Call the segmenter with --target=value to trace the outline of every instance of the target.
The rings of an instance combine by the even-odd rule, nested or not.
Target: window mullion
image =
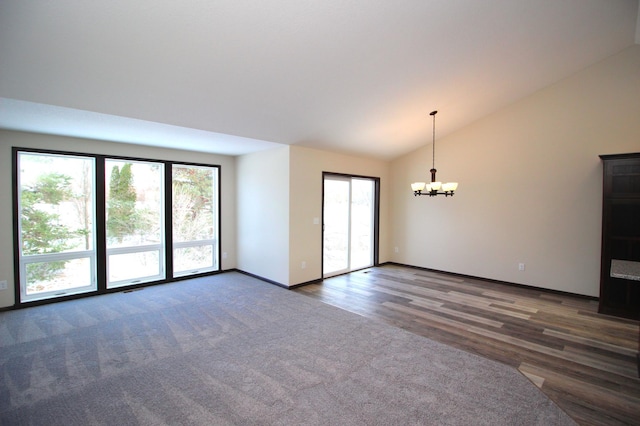
[[[173,266],[173,190],[173,164],[168,161],[165,165],[165,195],[164,216],[165,220],[164,224],[165,228],[165,255],[166,279],[169,280],[173,279],[174,275]]]
[[[96,176],[95,178],[96,186],[95,190],[96,194],[96,241],[97,275],[97,288],[99,293],[105,292],[107,288],[107,274],[106,251],[107,244],[106,237],[106,205],[105,160],[105,156],[96,156]]]

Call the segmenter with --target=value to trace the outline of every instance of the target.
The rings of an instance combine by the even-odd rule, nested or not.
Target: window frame
[[[97,202],[96,189],[97,183],[95,178],[96,170],[96,160],[91,156],[79,154],[62,154],[54,152],[36,152],[25,150],[20,150],[15,153],[14,160],[15,180],[14,178],[15,228],[16,242],[14,246],[15,266],[18,276],[16,280],[16,298],[26,303],[49,299],[59,295],[73,295],[91,292],[97,290],[97,228],[95,222]],[[26,255],[22,253],[23,244],[21,212],[23,208],[20,173],[20,153],[28,155],[38,154],[42,156],[72,158],[85,160],[91,160],[92,170],[91,183],[92,199],[91,212],[93,216],[91,248],[82,250],[71,250],[54,253],[43,253]],[[80,260],[81,259],[89,259],[89,284],[80,286],[39,292],[33,295],[27,294],[27,267],[31,264],[64,261]]]
[[[149,243],[137,245],[131,245],[111,247],[107,237],[106,242],[106,285],[108,289],[112,289],[126,287],[135,284],[160,281],[167,278],[166,263],[166,233],[168,229],[165,216],[167,211],[164,207],[166,195],[166,180],[164,175],[166,172],[167,164],[161,161],[124,159],[112,156],[106,156],[104,159],[105,170],[104,183],[106,189],[111,184],[106,180],[107,164],[110,161],[127,163],[150,164],[162,166],[159,172],[160,198],[160,234],[161,242],[156,244]],[[158,252],[158,273],[151,275],[142,275],[131,278],[111,281],[110,274],[110,270],[111,256],[124,255],[148,252]],[[105,216],[108,216],[107,196],[109,195],[105,188]],[[104,224],[106,232],[107,224],[106,219]]]
[[[173,241],[173,231],[172,234],[172,242],[171,249],[173,262],[173,253],[176,249],[189,248],[208,246],[212,246],[212,266],[204,268],[194,268],[178,271],[175,270],[175,265],[172,264],[172,273],[175,278],[185,278],[197,274],[220,270],[221,265],[220,234],[221,230],[220,215],[220,189],[221,169],[217,166],[212,184],[214,190],[213,213],[218,212],[216,221],[214,216],[215,228],[213,238],[177,242]],[[173,166],[184,168],[189,167],[212,169],[216,167],[199,164],[185,163],[180,163],[174,162],[170,168],[172,188],[171,191],[171,208],[173,208]],[[173,225],[173,209],[172,211],[171,218],[172,222],[169,226]]]
[[[47,149],[12,147],[12,188],[13,218],[15,307],[24,307],[114,292],[127,291],[141,287],[177,281],[200,276],[213,275],[222,272],[221,239],[222,193],[222,165],[212,164],[133,157]],[[26,301],[21,298],[21,280],[25,272],[21,269],[20,254],[20,243],[21,239],[19,198],[20,196],[18,158],[20,152],[39,154],[84,157],[94,159],[94,195],[95,265],[97,289],[88,291]],[[164,279],[141,282],[134,282],[117,286],[108,287],[106,224],[106,184],[105,163],[107,159],[126,161],[153,162],[164,165],[164,248],[163,252],[165,275]],[[212,168],[217,169],[217,197],[214,212],[218,235],[213,245],[216,257],[213,270],[202,271],[174,276],[173,268],[172,191],[172,168],[173,164],[178,165]]]

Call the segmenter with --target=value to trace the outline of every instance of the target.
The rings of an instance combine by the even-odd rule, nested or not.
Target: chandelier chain
[[[435,115],[437,114],[433,113],[432,112],[433,118],[433,132],[432,155],[432,169],[435,169]]]

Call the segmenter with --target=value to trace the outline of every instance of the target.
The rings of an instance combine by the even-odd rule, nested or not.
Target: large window
[[[95,162],[93,158],[19,152],[17,158],[18,174],[18,210],[20,295],[22,301],[29,301],[96,290],[95,195]]]
[[[218,232],[217,210],[218,190],[218,168],[184,165],[173,165],[172,185],[173,221],[173,264],[174,276],[178,276],[209,271],[218,269],[218,252],[217,248]]]
[[[160,163],[108,159],[105,161],[106,189],[107,283],[108,288],[157,280],[165,278],[164,257],[164,165]]]
[[[151,282],[163,282],[177,277],[219,270],[219,167],[212,166],[134,159],[14,149],[16,173],[16,212],[18,273],[20,289],[18,302],[23,303],[83,293],[99,292]]]

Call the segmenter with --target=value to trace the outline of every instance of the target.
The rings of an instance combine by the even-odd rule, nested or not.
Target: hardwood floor
[[[394,265],[386,265],[332,278],[296,289],[300,293],[364,316],[385,322],[426,337],[516,367],[579,424],[596,425],[640,424],[640,383],[636,361],[638,349],[639,322],[597,314],[597,302],[589,299],[519,287]]]

